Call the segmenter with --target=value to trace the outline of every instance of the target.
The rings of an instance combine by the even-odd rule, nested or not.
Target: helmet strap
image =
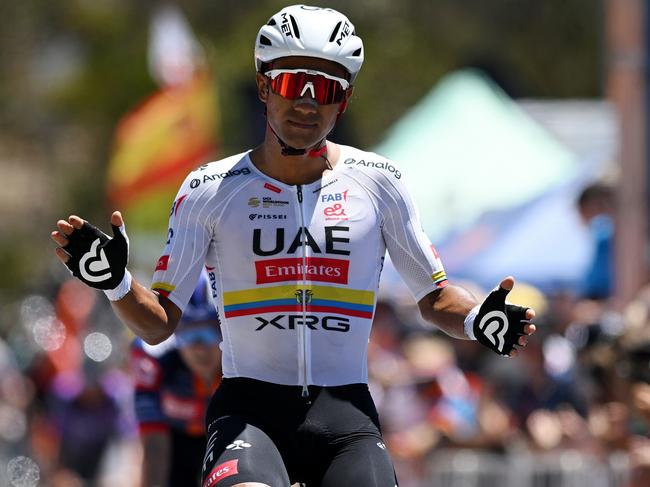
[[[299,156],[307,154],[308,157],[322,157],[328,149],[325,143],[324,145],[325,138],[322,139],[310,149],[301,149],[295,148],[285,143],[279,136],[268,121],[267,118],[267,124],[271,131],[275,136],[281,148],[281,154],[284,156]],[[266,116],[266,109],[265,114]]]

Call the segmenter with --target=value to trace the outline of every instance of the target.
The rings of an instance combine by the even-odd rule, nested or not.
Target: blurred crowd
[[[521,285],[509,300],[530,303],[537,308],[538,333],[518,359],[503,359],[484,350],[474,342],[450,340],[442,334],[432,335],[419,329],[418,319],[411,311],[387,302],[380,303],[375,320],[369,356],[373,393],[377,400],[387,445],[392,450],[402,487],[425,487],[435,455],[442,449],[470,449],[501,455],[557,455],[569,451],[577,451],[596,461],[609,462],[613,456],[622,454],[626,465],[621,487],[639,487],[650,484],[650,286],[642,290],[636,299],[620,312],[611,309],[606,302],[578,297],[567,292],[544,296],[533,288]]]
[[[538,332],[517,360],[498,357],[474,342],[450,339],[442,333],[426,330],[411,299],[389,291],[378,302],[369,350],[370,385],[380,413],[386,444],[391,451],[402,487],[426,487],[440,455],[455,451],[483,452],[501,458],[547,458],[574,451],[606,466],[616,457],[622,473],[617,483],[605,484],[633,487],[650,486],[650,284],[629,303],[617,303],[611,292],[612,272],[598,273],[591,269],[582,289],[556,289],[545,293],[525,283],[518,283],[508,300],[536,308]],[[104,297],[66,275],[55,285],[46,285],[14,305],[16,321],[3,324],[0,339],[0,445],[0,485],[71,487],[100,486],[140,486],[142,456],[133,404],[133,376],[129,368],[128,349],[134,337],[117,320]],[[612,233],[601,220],[596,225],[594,263],[596,269],[607,265]],[[586,224],[607,213],[600,210],[590,212],[593,193],[602,204],[603,194],[598,187],[579,200]],[[480,298],[488,291],[461,282]]]
[[[521,355],[513,360],[503,359],[469,341],[449,340],[446,336],[423,331],[415,309],[396,300],[381,302],[378,307],[370,343],[369,357],[371,382],[382,420],[386,442],[393,453],[402,487],[425,487],[441,451],[470,449],[503,456],[532,456],[536,459],[555,458],[558,462],[564,452],[577,452],[597,464],[621,467],[610,483],[601,478],[599,485],[629,487],[650,486],[650,284],[640,290],[631,303],[619,303],[614,296],[614,192],[608,184],[594,183],[583,190],[576,201],[576,208],[591,235],[593,246],[592,259],[581,282],[572,289],[557,288],[544,293],[524,283],[518,283],[508,299],[535,308],[538,332]],[[487,293],[466,282],[466,287],[482,298]],[[559,479],[543,485],[565,485]]]
[[[0,484],[22,487],[41,485],[59,487],[134,485],[133,480],[138,478],[141,458],[133,404],[133,381],[128,365],[128,346],[130,338],[114,316],[107,301],[101,296],[75,279],[66,278],[58,285],[48,286],[12,305],[15,322],[2,324],[4,333],[0,336],[0,457],[3,467],[0,471]]]

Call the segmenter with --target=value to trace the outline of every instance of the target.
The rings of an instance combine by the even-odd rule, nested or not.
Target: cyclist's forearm
[[[143,286],[133,279],[130,290],[121,300],[111,301],[114,311],[123,323],[137,335],[149,344],[156,344],[162,342],[173,333],[181,313],[169,300],[164,306],[158,295],[149,289]]]
[[[426,321],[435,325],[447,334],[453,337],[463,339],[467,339],[464,328],[464,319],[472,308],[478,303],[475,297],[468,291],[458,286],[448,285],[447,286],[426,296],[418,303],[422,316]]]

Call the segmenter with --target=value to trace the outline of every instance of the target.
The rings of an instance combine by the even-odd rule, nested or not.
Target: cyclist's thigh
[[[227,487],[246,482],[256,482],[266,484],[272,487],[288,487],[290,484],[287,472],[278,449],[266,433],[257,427],[246,422],[243,418],[236,416],[224,416],[211,423],[208,433],[208,443],[204,460],[202,478],[204,487]]]
[[[337,487],[344,486],[367,487],[396,487],[397,483],[392,462],[384,443],[376,437],[370,436],[363,436],[349,440],[341,447],[332,460],[323,477],[320,487]]]

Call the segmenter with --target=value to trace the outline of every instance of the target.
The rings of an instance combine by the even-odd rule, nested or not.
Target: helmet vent
[[[268,46],[271,46],[272,44],[271,40],[267,37],[263,35],[260,35],[260,39],[259,40],[260,44]]]
[[[362,51],[362,49],[360,48],[356,50],[352,53],[352,56],[360,56]]]
[[[293,28],[294,34],[298,40],[300,37],[300,33],[297,22],[296,21],[293,15],[289,15],[290,20]]]
[[[342,23],[340,20],[335,27],[329,39],[329,42],[333,42],[335,39],[339,29]]]
[[[276,20],[273,18],[272,18],[268,21],[267,25],[272,26],[276,25]]]

